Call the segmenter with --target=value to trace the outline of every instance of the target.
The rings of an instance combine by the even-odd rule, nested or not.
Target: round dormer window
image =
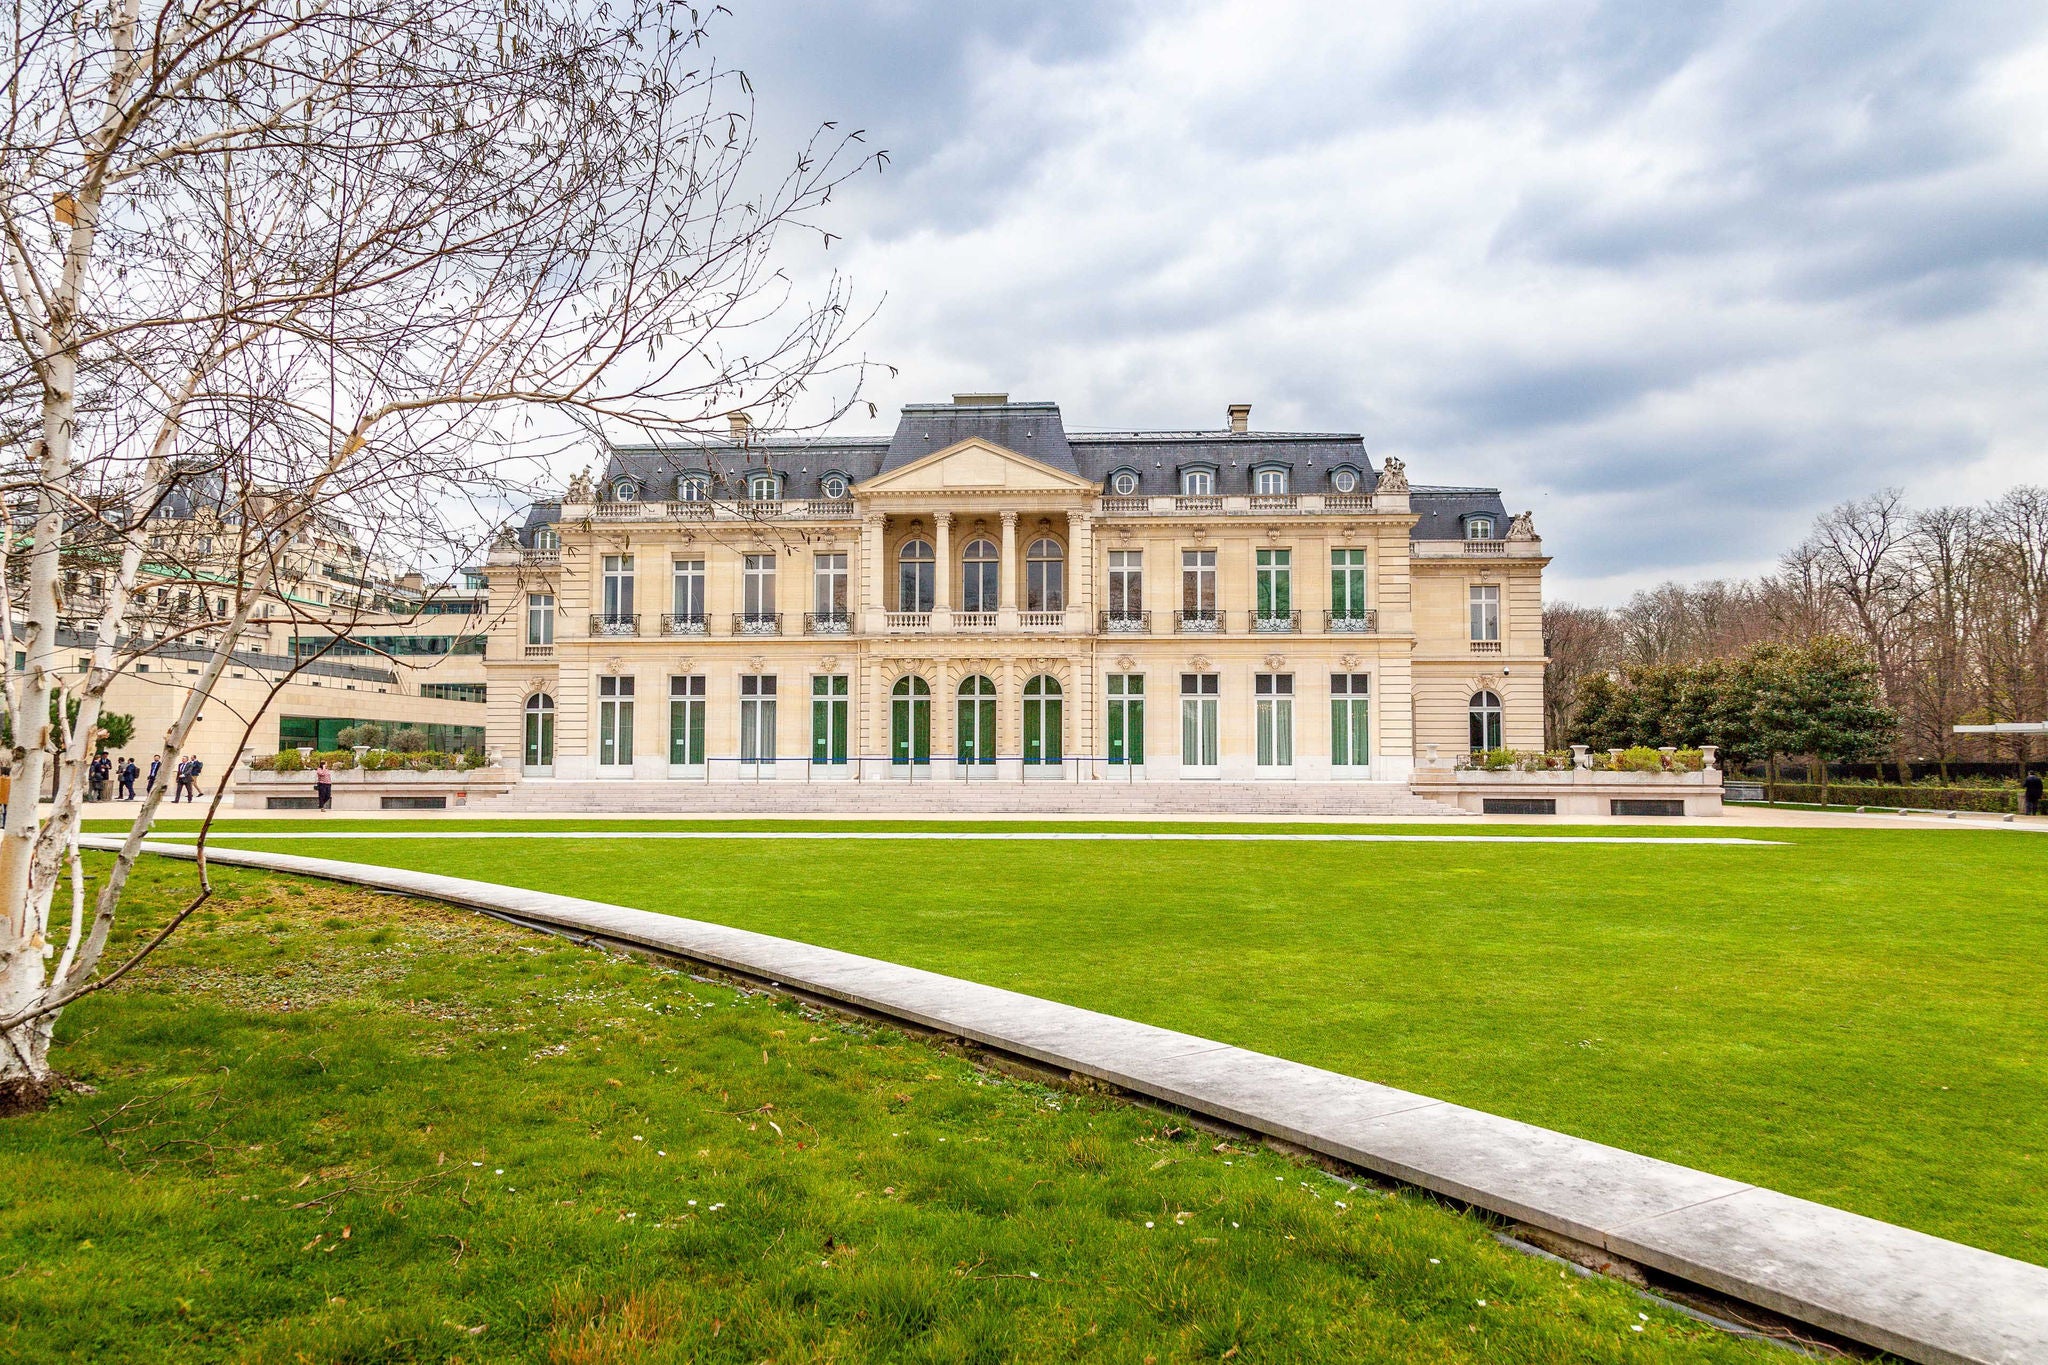
[[[1138,486],[1138,477],[1134,472],[1127,470],[1116,472],[1112,481],[1112,487],[1115,493],[1120,496],[1131,496],[1136,493]]]
[[[1339,494],[1350,494],[1355,492],[1359,482],[1357,473],[1349,469],[1339,469],[1332,474],[1332,486]]]
[[[623,502],[629,502],[636,501],[638,497],[638,489],[636,484],[629,480],[622,480],[614,485],[614,496],[616,501]]]
[[[848,486],[845,477],[835,473],[826,475],[821,482],[821,492],[826,499],[835,501],[844,499],[847,495]]]

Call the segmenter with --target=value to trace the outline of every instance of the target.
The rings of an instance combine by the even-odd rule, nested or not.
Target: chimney
[[[751,428],[750,416],[742,411],[729,414],[730,440],[737,445],[747,445]]]
[[[1229,404],[1227,411],[1230,432],[1234,434],[1248,433],[1251,405],[1246,403]]]
[[[975,393],[957,393],[953,395],[954,406],[1003,406],[1008,404],[1010,396],[1006,393],[984,392]]]

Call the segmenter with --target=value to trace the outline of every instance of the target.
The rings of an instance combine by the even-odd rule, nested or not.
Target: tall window
[[[1212,673],[1183,673],[1181,677],[1182,719],[1181,763],[1183,768],[1215,770],[1219,761],[1220,731],[1220,676]]]
[[[843,619],[848,612],[848,588],[849,582],[848,555],[843,552],[815,554],[814,559],[814,611],[823,617],[834,620]]]
[[[1289,490],[1289,473],[1283,469],[1260,469],[1255,473],[1255,490],[1258,495],[1286,495]]]
[[[740,758],[743,763],[774,763],[776,754],[776,676],[744,673],[740,678]]]
[[[1051,612],[1064,610],[1064,561],[1061,545],[1049,538],[1041,538],[1033,541],[1028,550],[1025,611]]]
[[[842,766],[848,762],[849,744],[849,677],[843,674],[813,676],[811,681],[812,697],[812,762],[819,765]]]
[[[677,617],[692,620],[702,619],[705,611],[705,586],[706,582],[705,561],[700,558],[672,560],[672,611]]]
[[[962,765],[987,766],[996,762],[996,734],[997,706],[995,685],[988,677],[976,675],[962,680],[957,697],[957,757]]]
[[[775,580],[776,556],[770,553],[744,555],[743,560],[743,612],[746,618],[756,621],[771,619],[775,613]]]
[[[1471,639],[1476,642],[1500,641],[1500,589],[1497,585],[1481,584],[1470,587],[1470,623]]]
[[[963,550],[961,609],[966,612],[983,613],[997,611],[999,603],[999,552],[995,543],[985,538],[978,538],[971,541]]]
[[[1283,620],[1291,615],[1291,551],[1286,549],[1257,549],[1255,553],[1255,600],[1257,617],[1263,621]]]
[[[1023,760],[1026,765],[1056,764],[1063,761],[1063,693],[1057,680],[1041,673],[1027,681],[1023,695]]]
[[[535,548],[541,550],[557,550],[561,547],[559,534],[552,525],[543,525],[534,534],[533,540]]]
[[[602,571],[602,609],[606,618],[613,620],[629,617],[634,613],[634,557],[629,554],[613,554],[603,556]]]
[[[1367,582],[1366,551],[1363,547],[1331,550],[1331,615],[1334,621],[1361,621],[1367,614],[1366,586]]]
[[[1142,765],[1145,761],[1144,698],[1144,674],[1110,674],[1107,678],[1107,718],[1108,762],[1112,765]]]
[[[1331,712],[1332,762],[1335,767],[1362,767],[1369,763],[1368,715],[1370,678],[1368,674],[1332,674],[1331,679]]]
[[[1212,471],[1204,469],[1184,470],[1181,477],[1181,491],[1184,496],[1212,496],[1214,489],[1214,475]]]
[[[554,642],[555,610],[555,599],[552,593],[534,593],[527,597],[527,627],[526,644],[533,646],[551,646]]]
[[[705,763],[706,679],[703,675],[679,675],[669,678],[669,764],[679,766],[700,766]]]
[[[1187,616],[1213,619],[1217,613],[1216,552],[1213,548],[1182,551],[1182,611]]]
[[[525,707],[525,766],[529,769],[551,769],[554,751],[555,703],[551,696],[538,693],[528,698]]]
[[[924,680],[914,675],[905,675],[894,684],[891,694],[891,720],[892,724],[891,753],[892,764],[901,766],[930,764],[930,687]]]
[[[1256,762],[1260,768],[1291,768],[1293,761],[1293,674],[1257,674],[1254,679],[1256,715]]]
[[[1465,525],[1465,538],[1472,540],[1490,539],[1493,535],[1494,521],[1490,516],[1475,516],[1467,519]]]
[[[605,676],[599,678],[599,766],[631,768],[633,755],[634,681],[633,677]]]
[[[932,546],[922,539],[913,539],[904,543],[899,551],[899,575],[898,610],[902,612],[928,612],[933,609],[935,586],[935,561]]]
[[[1108,611],[1111,618],[1135,618],[1143,613],[1143,591],[1142,550],[1111,550],[1109,554],[1109,588]]]
[[[1502,706],[1499,697],[1490,690],[1483,690],[1471,696],[1468,713],[1471,751],[1477,752],[1502,748]]]

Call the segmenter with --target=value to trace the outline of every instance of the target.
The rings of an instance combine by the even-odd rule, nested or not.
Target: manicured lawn
[[[1765,1185],[2042,1263],[2048,1252],[2048,841],[2012,830],[1744,830],[1732,823],[1643,832],[1751,835],[1782,847],[1446,844],[509,840],[264,840],[264,848],[438,870],[725,922],[955,974],[1269,1051]]]
[[[324,884],[218,870],[219,897],[143,977],[66,1012],[59,1064],[90,1087],[41,1114],[0,1122],[0,1357],[44,1361],[1000,1361],[1763,1362],[1782,1355],[1655,1308],[1614,1282],[1586,1280],[1498,1247],[1486,1222],[1181,1127],[1165,1114],[992,1076],[927,1045],[446,909]],[[123,937],[163,914],[190,868],[158,863],[145,869]]]

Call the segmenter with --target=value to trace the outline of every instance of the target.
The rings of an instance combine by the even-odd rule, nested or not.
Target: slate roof
[[[1178,494],[1182,470],[1199,467],[1211,470],[1217,495],[1248,495],[1258,469],[1285,468],[1294,493],[1328,493],[1337,470],[1355,471],[1358,491],[1372,491],[1380,476],[1358,433],[1231,432],[1227,430],[1068,432],[1057,403],[1023,402],[906,405],[890,438],[759,438],[744,445],[708,439],[697,445],[615,447],[594,490],[600,500],[612,500],[620,479],[631,479],[642,501],[676,498],[679,481],[687,474],[709,474],[714,498],[744,497],[747,474],[771,470],[782,476],[785,498],[819,498],[822,479],[835,472],[855,485],[975,436],[1108,489],[1120,470],[1137,475],[1136,497]],[[1510,520],[1497,489],[1416,486],[1410,504],[1420,516],[1411,536],[1416,539],[1463,539],[1465,517],[1482,513],[1494,516],[1494,537],[1504,537]],[[534,529],[560,516],[557,502],[530,508],[519,541],[530,546]]]

